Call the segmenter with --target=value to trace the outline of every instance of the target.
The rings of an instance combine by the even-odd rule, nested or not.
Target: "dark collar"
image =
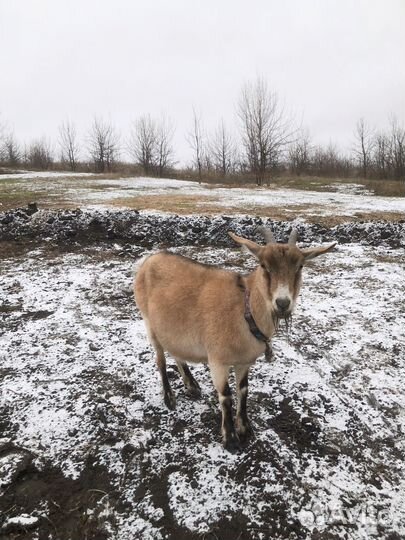
[[[245,319],[249,326],[249,329],[255,337],[257,339],[265,344],[266,348],[264,352],[264,356],[267,361],[270,362],[273,360],[273,351],[270,345],[270,340],[260,329],[257,325],[250,310],[250,293],[249,289],[245,287]]]
[[[250,308],[250,293],[249,289],[245,288],[244,297],[244,317],[249,326],[251,333],[259,340],[263,342],[268,343],[269,339],[258,327],[255,321]]]
[[[238,274],[237,279],[238,286],[244,291],[244,317],[249,327],[250,331],[254,336],[257,339],[265,344],[265,359],[269,362],[273,360],[273,353],[270,344],[270,340],[258,327],[255,321],[250,308],[250,292],[246,286],[241,276]]]

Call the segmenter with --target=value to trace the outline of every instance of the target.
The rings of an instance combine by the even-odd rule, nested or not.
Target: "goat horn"
[[[297,241],[298,236],[298,232],[296,229],[292,229],[292,230],[289,237],[288,244],[289,245],[295,246]]]
[[[263,236],[267,244],[277,243],[274,237],[273,232],[269,229],[265,227],[260,227],[260,229],[259,229]]]

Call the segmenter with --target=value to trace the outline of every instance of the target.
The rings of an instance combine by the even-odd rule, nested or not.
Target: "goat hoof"
[[[188,386],[186,390],[187,395],[192,399],[197,399],[201,398],[202,392],[201,393],[201,388],[198,386]]]
[[[246,443],[249,439],[254,437],[254,432],[250,422],[246,422],[243,426],[238,426],[237,430],[238,436],[240,440],[242,443]]]
[[[224,440],[223,445],[225,449],[226,450],[231,453],[237,453],[241,451],[242,450],[240,442],[238,437],[235,433],[233,436],[229,437]]]
[[[239,433],[239,438],[241,442],[242,443],[244,444],[248,442],[249,439],[254,438],[254,433],[251,429],[250,431],[246,431],[243,433]]]
[[[164,402],[166,406],[169,410],[174,410],[176,407],[176,399],[174,394],[172,393],[165,393],[164,396]]]

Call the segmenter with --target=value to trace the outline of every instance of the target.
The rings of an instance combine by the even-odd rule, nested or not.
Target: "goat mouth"
[[[290,328],[291,330],[292,318],[292,312],[291,311],[287,312],[273,312],[273,322],[276,329],[277,330],[278,330],[280,325],[280,321],[284,321],[286,334],[287,333],[288,335]]]
[[[274,316],[279,320],[291,318],[292,314],[292,311],[290,310],[280,311],[282,310],[275,310],[274,312]]]

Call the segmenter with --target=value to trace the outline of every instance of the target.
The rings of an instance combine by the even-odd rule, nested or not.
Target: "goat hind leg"
[[[184,383],[187,390],[188,395],[193,398],[197,398],[201,397],[201,389],[198,383],[192,374],[186,362],[176,359],[176,363]]]
[[[160,375],[162,383],[163,388],[164,402],[168,409],[174,410],[176,406],[176,399],[169,382],[166,369],[166,361],[163,349],[158,341],[155,336],[151,335],[151,342],[155,350],[156,354],[156,361],[157,365]]]

